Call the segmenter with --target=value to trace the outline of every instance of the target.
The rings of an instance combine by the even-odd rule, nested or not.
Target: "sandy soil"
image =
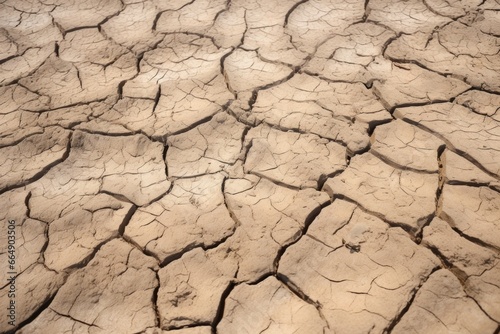
[[[0,195],[1,333],[38,334],[80,333],[181,334],[449,333],[500,334],[500,0],[1,0],[0,5]]]

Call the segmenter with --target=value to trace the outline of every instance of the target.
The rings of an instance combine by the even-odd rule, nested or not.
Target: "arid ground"
[[[500,0],[0,0],[0,279],[0,332],[26,334],[167,334],[277,334],[450,333],[499,334],[500,325]]]

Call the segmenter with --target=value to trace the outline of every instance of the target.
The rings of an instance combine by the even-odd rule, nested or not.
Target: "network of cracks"
[[[169,0],[4,0],[0,2],[0,199],[1,205],[0,264],[8,263],[7,221],[16,221],[16,323],[0,320],[0,333],[15,333],[271,334],[302,333],[500,333],[500,0]],[[0,300],[6,302],[10,287],[3,271]]]

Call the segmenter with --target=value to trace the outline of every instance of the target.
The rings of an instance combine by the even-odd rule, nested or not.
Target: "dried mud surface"
[[[0,5],[0,200],[1,206],[0,263],[7,264],[7,220],[17,221],[17,318],[14,326],[0,320],[0,333],[38,334],[73,333],[211,334],[362,333],[500,333],[500,0],[170,0],[1,0]],[[1,310],[7,305],[8,283],[3,271],[0,290]]]

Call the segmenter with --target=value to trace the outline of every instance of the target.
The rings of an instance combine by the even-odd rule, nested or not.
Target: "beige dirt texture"
[[[500,0],[0,0],[0,334],[500,334]]]

